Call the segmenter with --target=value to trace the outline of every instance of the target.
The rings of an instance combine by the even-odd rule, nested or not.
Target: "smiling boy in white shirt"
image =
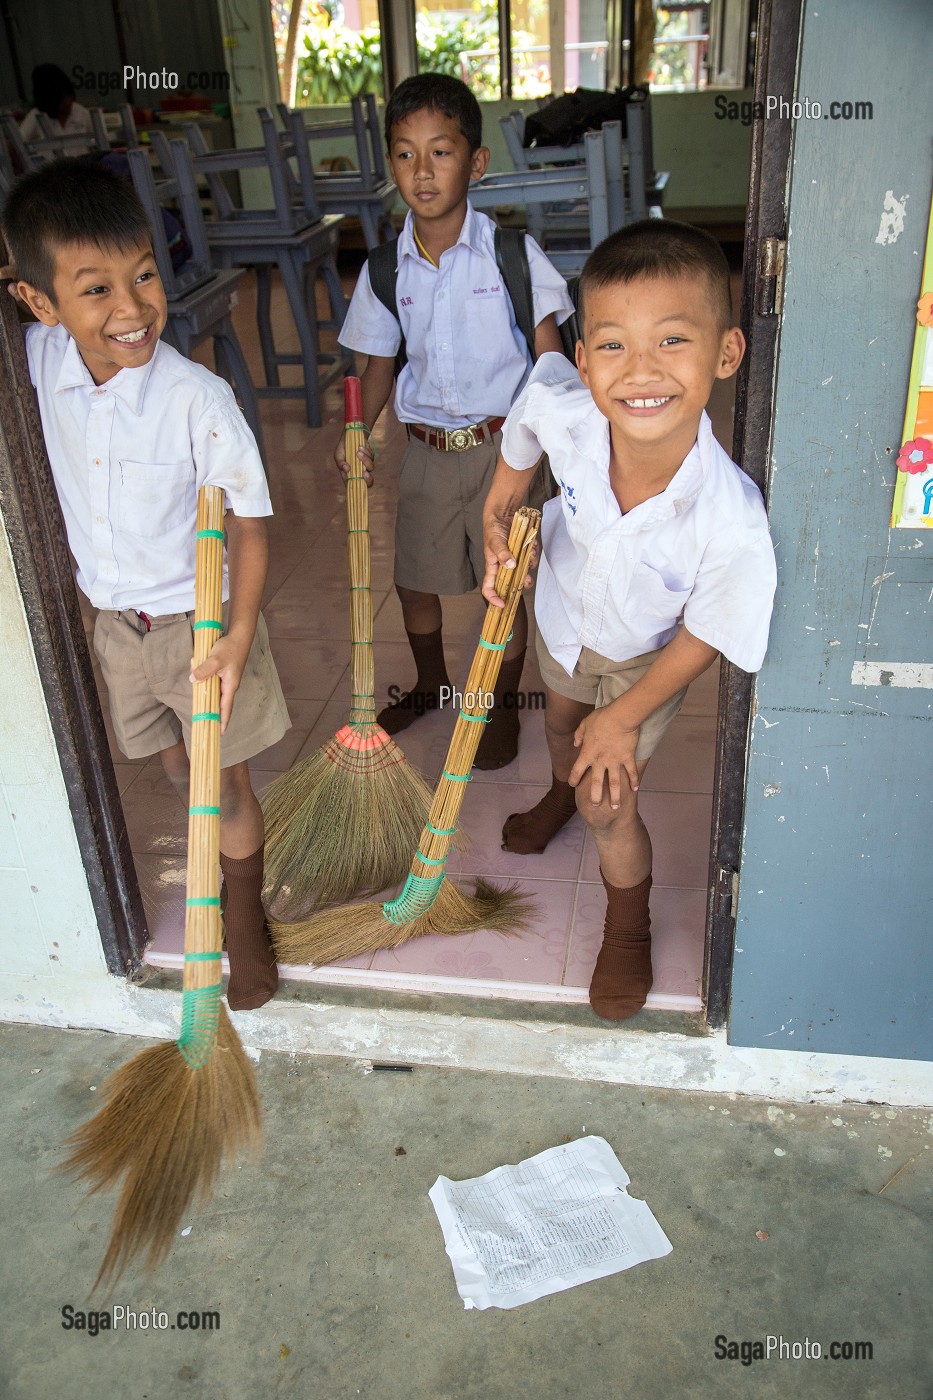
[[[577,372],[562,358],[549,354],[540,361],[504,424],[501,456],[485,506],[485,597],[494,603],[496,571],[516,565],[507,548],[508,522],[525,495],[531,469],[545,451],[562,494],[545,506],[535,609],[540,667],[547,687],[546,729],[553,773],[551,789],[531,812],[510,816],[503,830],[503,848],[523,854],[538,853],[578,809],[595,839],[608,900],[604,937],[590,988],[591,1006],[605,1019],[624,1020],[643,1006],[652,982],[650,931],[651,843],[637,806],[637,793],[648,759],[680,707],[687,687],[722,654],[742,669],[757,670],[764,656],[777,577],[761,492],[716,443],[705,410],[714,381],[734,375],[745,351],[742,331],[732,324],[728,267],[716,241],[695,228],[667,221],[644,221],[616,232],[591,254],[581,278],[583,337],[577,346]]]
[[[395,408],[410,440],[400,468],[394,579],[418,674],[412,690],[378,714],[378,723],[391,734],[399,733],[451,690],[443,652],[441,595],[467,593],[478,585],[483,574],[482,505],[496,464],[501,424],[530,371],[529,353],[495,259],[493,220],[468,204],[469,185],[484,174],[491,153],[481,144],[482,120],[478,101],[463,83],[442,74],[421,74],[403,81],[391,95],[384,118],[391,173],[409,210],[397,244],[396,316],[389,311],[372,289],[368,263],[361,272],[339,342],[370,357],[361,380],[365,423],[374,424],[390,396],[403,332],[408,358],[397,379]],[[515,699],[526,647],[527,619],[522,602],[503,659],[493,708],[476,757],[477,768],[499,768],[516,757],[519,719]],[[536,355],[562,347],[557,325],[574,311],[564,280],[531,238],[525,240],[534,313]],[[347,475],[342,434],[334,453],[337,466]],[[371,483],[372,452],[363,448],[363,468]]]
[[[220,859],[225,885],[224,929],[230,968],[228,1000],[232,1009],[256,1008],[270,999],[279,980],[261,902],[264,819],[251,785],[247,761],[283,736],[289,721],[259,607],[267,570],[269,497],[258,448],[227,384],[159,341],[167,320],[166,298],[155,264],[147,218],[131,186],[93,162],[64,159],[25,176],[15,184],[3,210],[4,232],[16,266],[16,291],[41,323],[27,329],[27,355],[49,457],[81,588],[98,611],[93,642],[107,686],[117,742],[133,760],[159,752],[165,772],[187,807],[193,630],[196,500],[200,485],[219,485],[226,491],[223,631],[195,678],[218,673],[221,681]]]

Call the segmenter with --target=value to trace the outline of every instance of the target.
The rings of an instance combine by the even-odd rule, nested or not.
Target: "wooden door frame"
[[[761,266],[765,238],[786,240],[793,131],[792,121],[754,119],[749,191],[745,234],[741,323],[747,338],[747,351],[738,375],[734,425],[733,455],[767,496],[780,318],[763,304]],[[723,660],[720,685],[708,891],[704,983],[707,1025],[716,1030],[728,1020],[735,941],[735,915],[740,868],[749,724],[754,677]],[[804,0],[762,0],[759,11],[754,100],[762,112],[768,94],[791,98],[795,94]]]
[[[107,964],[110,972],[124,976],[138,971],[148,936],[144,911],[72,573],[63,521],[46,453],[15,305],[0,287],[0,508],[9,541]],[[764,490],[771,439],[779,318],[759,311],[759,253],[765,237],[785,237],[793,125],[788,121],[754,121],[747,220],[741,321],[748,338],[748,351],[738,376],[733,454]],[[740,858],[752,677],[724,662],[720,684],[703,985],[708,1026],[721,1028],[728,1016],[735,937],[735,897]],[[763,103],[768,93],[789,96],[795,92],[803,0],[761,0],[754,99]]]
[[[148,935],[143,905],[83,624],[61,512],[43,438],[35,396],[29,376],[22,331],[14,301],[0,283],[0,505],[53,733],[108,970],[120,976],[137,974]]]

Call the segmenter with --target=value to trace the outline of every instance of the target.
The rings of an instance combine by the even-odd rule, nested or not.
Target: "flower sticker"
[[[923,293],[919,299],[917,305],[917,320],[919,325],[926,327],[933,325],[933,292]]]
[[[933,442],[923,436],[903,443],[896,460],[898,470],[912,474],[919,474],[925,472],[933,463]]]

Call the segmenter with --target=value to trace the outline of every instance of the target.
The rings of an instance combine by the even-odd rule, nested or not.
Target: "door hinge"
[[[783,309],[786,260],[786,240],[775,237],[767,237],[760,243],[757,297],[757,314],[761,316],[780,315]]]
[[[717,914],[734,918],[737,909],[739,885],[739,872],[727,867],[719,867],[717,877]]]

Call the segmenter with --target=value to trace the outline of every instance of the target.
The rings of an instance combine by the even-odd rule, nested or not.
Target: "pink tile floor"
[[[594,845],[576,816],[542,856],[518,857],[499,849],[503,818],[536,802],[550,779],[541,710],[523,718],[519,757],[495,773],[476,773],[465,800],[462,823],[471,845],[451,860],[451,874],[513,880],[535,898],[539,914],[532,933],[510,936],[489,932],[447,938],[431,937],[326,969],[286,968],[284,976],[331,983],[583,1002],[601,938],[604,902]],[[266,620],[293,723],[286,737],[252,764],[257,789],[323,743],[347,720],[349,659],[343,492],[330,458],[342,418],[342,392],[336,384],[326,391],[324,427],[307,429],[300,400],[264,400],[262,410],[272,499],[271,564],[264,602]],[[700,1002],[719,670],[717,666],[692,686],[684,706],[647,771],[641,806],[654,843],[653,929],[655,982],[648,1006],[694,1010]],[[121,756],[110,740],[152,939],[146,958],[154,964],[178,967],[183,944],[185,817],[155,758],[131,764]],[[405,437],[390,410],[377,429],[378,477],[370,499],[377,701],[383,704],[389,684],[409,685],[413,670],[392,585],[393,528],[397,472]],[[485,610],[478,594],[443,602],[450,676],[464,681]],[[438,777],[455,717],[452,711],[428,714],[399,738],[406,755],[432,783]],[[248,276],[237,315],[238,331],[258,381],[259,369],[252,317],[252,287]],[[731,435],[731,400],[725,394],[713,405],[715,426],[726,443]],[[528,650],[523,682],[526,691],[543,690],[532,648]],[[284,341],[289,331],[279,302],[279,325]]]

